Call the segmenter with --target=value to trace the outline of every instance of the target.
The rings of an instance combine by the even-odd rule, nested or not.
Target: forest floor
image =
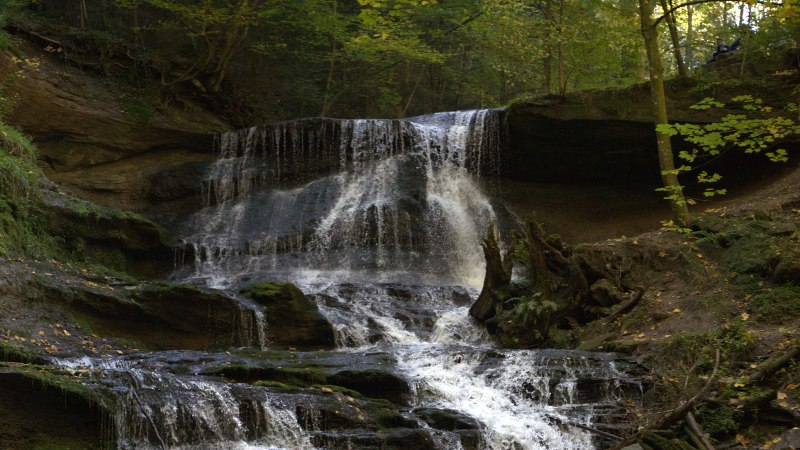
[[[771,376],[755,381],[754,374],[763,369],[765,362],[797,348],[800,343],[800,206],[800,169],[792,169],[775,181],[762,185],[745,195],[718,203],[702,212],[696,211],[692,229],[679,232],[665,229],[583,245],[590,247],[605,258],[607,272],[621,284],[646,288],[645,294],[634,310],[611,321],[600,319],[589,324],[574,337],[578,347],[589,350],[619,351],[631,354],[652,371],[653,389],[646,393],[640,419],[642,424],[652,422],[702,390],[714,370],[715,350],[722,352],[719,370],[704,401],[698,402],[694,411],[705,431],[718,440],[722,448],[749,448],[776,449],[799,448],[797,426],[800,421],[800,361],[789,362]]]

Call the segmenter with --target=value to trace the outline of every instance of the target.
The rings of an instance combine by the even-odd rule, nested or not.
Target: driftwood
[[[697,437],[705,448],[707,450],[715,450],[715,448],[706,436],[701,427],[696,421],[692,412],[686,412],[686,422],[691,430]]]
[[[789,364],[792,359],[800,359],[800,345],[795,345],[783,353],[772,357],[759,364],[755,371],[749,376],[749,382],[758,382],[769,377],[788,364]]]
[[[609,450],[620,450],[625,447],[634,444],[646,431],[659,430],[667,428],[683,418],[689,412],[693,405],[704,398],[708,393],[719,369],[720,357],[720,350],[716,348],[715,355],[715,364],[712,372],[707,381],[701,390],[688,400],[675,408],[670,412],[661,418],[653,421],[643,427],[641,431],[625,439]]]
[[[576,314],[583,306],[583,300],[589,291],[589,283],[579,265],[573,257],[567,257],[558,249],[548,243],[543,228],[535,221],[535,215],[531,214],[525,221],[523,229],[528,246],[528,259],[527,263],[530,274],[535,280],[536,286],[543,295],[552,291],[554,279],[566,282],[569,286],[571,301],[568,310],[562,312],[562,316],[570,316]]]
[[[479,320],[483,321],[493,318],[501,307],[503,302],[509,297],[513,263],[512,258],[514,243],[504,257],[501,253],[494,224],[490,224],[485,238],[482,245],[486,262],[486,273],[483,287],[478,298],[469,310],[469,314]]]

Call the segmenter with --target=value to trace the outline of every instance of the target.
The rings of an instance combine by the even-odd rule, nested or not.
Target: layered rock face
[[[198,171],[198,163],[211,158],[212,133],[230,128],[225,122],[209,113],[188,104],[166,106],[158,101],[158,92],[137,90],[108,79],[90,76],[86,72],[28,44],[21,44],[21,50],[27,55],[26,62],[18,62],[9,54],[0,55],[0,73],[18,72],[8,93],[18,95],[18,103],[6,120],[33,137],[39,151],[40,165],[50,179],[69,192],[102,204],[122,209],[141,209],[157,203],[185,197],[197,189],[191,174]]]

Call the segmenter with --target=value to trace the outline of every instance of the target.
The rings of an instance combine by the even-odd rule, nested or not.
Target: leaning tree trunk
[[[652,0],[639,0],[641,28],[648,59],[651,93],[653,105],[653,118],[656,126],[668,123],[663,75],[663,67],[658,45],[658,38],[653,17],[653,7]],[[666,190],[675,223],[682,226],[688,222],[689,212],[683,193],[683,189],[678,180],[671,144],[669,136],[663,133],[657,132],[658,155],[662,181],[663,185]]]

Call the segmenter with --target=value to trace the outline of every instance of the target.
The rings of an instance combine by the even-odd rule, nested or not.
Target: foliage
[[[554,302],[543,298],[542,293],[535,293],[535,294],[518,298],[517,303],[513,311],[513,316],[515,321],[524,326],[529,326],[536,335],[537,339],[546,339],[547,335],[547,330],[550,324],[550,316],[558,310],[558,305]]]
[[[25,2],[21,0],[4,0],[0,4],[0,51],[4,51],[12,49],[14,47],[12,38],[4,29],[7,25],[10,18],[16,15],[18,15]]]
[[[51,252],[54,241],[42,231],[42,215],[39,194],[39,170],[35,164],[35,151],[29,138],[15,129],[0,122],[0,255],[17,254],[27,254],[35,256],[44,256]]]
[[[763,153],[771,162],[788,162],[788,153],[784,148],[779,148],[780,143],[800,135],[800,118],[796,104],[788,104],[783,115],[776,115],[771,107],[767,105],[760,99],[747,95],[733,97],[731,107],[737,107],[743,110],[743,114],[727,114],[720,121],[703,125],[686,123],[666,124],[658,124],[657,132],[670,136],[680,136],[695,147],[690,151],[681,151],[677,156],[686,163],[674,170],[676,174],[692,171],[729,151],[741,151],[747,154]],[[709,97],[692,106],[693,109],[706,110],[726,107],[726,104]],[[697,174],[697,181],[702,184],[715,184],[723,178],[719,173],[709,173],[703,170]],[[727,189],[707,186],[702,194],[706,197],[727,194]]]
[[[698,418],[701,421],[704,431],[713,436],[726,436],[736,431],[739,427],[744,414],[742,410],[726,405],[722,405],[717,408],[704,408]]]
[[[671,365],[669,371],[678,371],[697,370],[702,373],[708,373],[713,369],[715,348],[720,350],[723,361],[723,372],[729,371],[735,367],[739,362],[747,360],[755,349],[755,339],[746,329],[741,322],[733,322],[716,329],[704,332],[686,332],[674,335],[659,344],[660,350],[653,353],[659,355]]]

